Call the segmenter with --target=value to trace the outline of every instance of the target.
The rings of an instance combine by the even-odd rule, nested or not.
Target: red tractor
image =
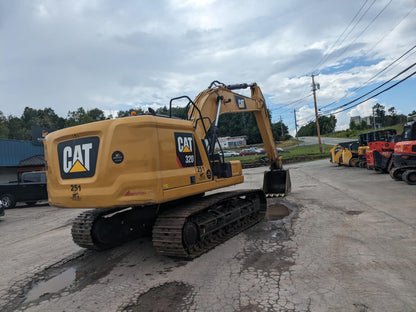
[[[379,172],[388,172],[389,166],[394,149],[394,147],[399,138],[395,129],[387,129],[383,130],[380,130],[369,133],[368,140],[368,145],[369,149],[365,153],[366,157],[367,167],[369,169],[374,169]]]
[[[412,121],[405,124],[401,138],[401,142],[397,143],[394,148],[394,152],[392,158],[392,164],[391,169],[389,172],[391,177],[396,180],[401,180],[405,181],[408,185],[416,185],[416,121]],[[414,116],[416,120],[416,116]]]

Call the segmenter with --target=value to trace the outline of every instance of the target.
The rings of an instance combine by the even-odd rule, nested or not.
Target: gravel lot
[[[144,237],[109,251],[99,252],[82,250],[71,241],[70,223],[82,210],[61,209],[45,205],[8,209],[5,216],[0,218],[1,256],[0,277],[0,311],[361,311],[416,311],[416,188],[365,169],[341,167],[330,164],[327,159],[312,162],[289,165],[293,192],[286,198],[268,199],[269,209],[285,206],[289,215],[283,219],[265,220],[191,262],[160,256],[153,250],[150,237]],[[229,189],[250,188],[261,188],[264,168],[245,169],[246,183]]]

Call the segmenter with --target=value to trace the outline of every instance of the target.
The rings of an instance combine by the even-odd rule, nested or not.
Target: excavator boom
[[[202,138],[211,126],[217,127],[219,115],[226,113],[232,113],[253,112],[261,135],[268,158],[270,162],[270,171],[265,172],[263,187],[266,194],[274,195],[279,194],[287,195],[291,190],[291,184],[289,172],[282,169],[282,159],[278,155],[272,130],[269,113],[267,109],[265,100],[261,91],[256,83],[248,84],[243,84],[225,85],[218,82],[213,82],[209,87],[198,95],[195,100],[195,107],[188,112],[188,119],[192,120],[196,132]],[[233,92],[233,90],[250,88],[251,92],[251,97],[247,97]]]

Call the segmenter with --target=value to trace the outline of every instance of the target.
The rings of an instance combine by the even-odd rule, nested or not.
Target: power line
[[[368,80],[362,84],[357,88],[353,89],[352,92],[354,92],[368,85],[369,82],[373,80],[401,59],[409,53],[416,48],[416,45],[413,46],[413,47],[408,50],[395,60],[387,66],[372,77]],[[323,106],[319,109],[322,109],[330,106],[338,102],[344,98],[348,96],[346,94],[345,96],[324,106]],[[410,55],[409,55],[410,57],[413,53]],[[360,98],[356,99],[357,100]]]
[[[404,73],[405,72],[409,70],[416,65],[416,63],[414,63],[408,67],[390,79],[382,84],[366,93],[365,94],[346,103],[331,110],[336,110],[340,108],[344,107],[354,102],[377,90],[393,80]]]
[[[271,109],[272,112],[274,112],[280,109],[283,109],[284,108],[300,102],[301,102],[312,95],[312,93],[309,94],[304,97],[297,100],[293,101],[289,103],[278,107],[274,109]]]
[[[315,70],[316,69],[327,60],[330,54],[329,52],[335,47],[340,39],[351,25],[356,18],[362,10],[368,1],[369,0],[366,0],[355,15],[354,16],[350,22],[344,30],[338,37],[337,39],[328,50],[328,52],[320,61],[314,68],[311,72],[313,73]],[[354,27],[355,28],[356,24]]]
[[[401,80],[396,83],[360,102],[340,110],[339,109],[353,103],[367,95],[377,90],[381,87],[392,81],[400,75],[409,70],[416,65],[416,63],[415,63],[410,66],[381,85],[371,91],[356,99],[340,106],[332,110],[335,110],[335,112],[331,112],[329,113],[327,112],[320,116],[324,116],[335,115],[339,113],[353,108],[379,95],[389,90],[408,79],[414,75],[416,74],[416,71]],[[313,117],[312,115],[307,117],[299,119],[299,123],[306,121],[304,120],[309,120],[308,123],[313,121]]]
[[[331,55],[330,53],[337,45],[341,46],[350,35],[373,6],[376,0],[374,0],[366,10],[360,15],[369,0],[365,0],[363,4],[347,26],[334,43],[330,47],[327,53],[319,62],[312,71],[313,72],[317,67],[326,62]],[[384,68],[360,86],[352,90],[354,92],[366,86],[384,72],[389,71],[400,64],[415,53],[416,51],[412,53],[405,58],[404,57],[413,50],[416,46],[414,46],[397,59]],[[343,49],[341,53],[337,53],[338,57],[344,54],[347,50],[351,48],[351,45],[357,41],[374,23],[388,7],[393,2],[390,0],[373,18],[362,31],[357,34],[352,40],[348,46]],[[404,71],[394,77],[388,81],[384,83],[352,101],[351,101],[336,108],[337,109],[344,107],[361,99],[367,95],[377,90],[393,80],[406,71],[405,69]],[[279,110],[284,109],[283,114],[290,110],[290,108],[284,108],[300,102],[304,100],[312,94],[309,95],[280,107],[276,109]],[[411,8],[392,29],[389,31],[387,35],[393,32],[413,11],[415,7]],[[386,36],[386,34],[372,46],[364,55],[365,56],[371,52]],[[321,107],[323,108],[328,107],[345,98],[347,95],[336,101]],[[390,87],[375,95],[376,96],[386,91],[391,89]],[[347,32],[347,31],[355,21],[355,25]],[[413,65],[406,69],[408,70],[415,65]],[[398,84],[394,84],[392,87],[396,86]],[[305,118],[299,119],[304,121]],[[355,19],[359,16],[358,20]],[[340,39],[344,36],[344,39]]]
[[[407,12],[402,18],[388,33],[384,35],[363,55],[363,57],[367,55],[381,42],[387,37],[403,22],[413,11],[416,7],[415,6]]]
[[[341,47],[345,41],[349,36],[358,24],[359,24],[362,19],[367,13],[374,4],[376,1],[377,0],[373,0],[373,1],[370,5],[360,17],[358,21],[357,21],[353,27],[347,34],[343,39],[339,45],[337,45]],[[335,56],[333,57],[338,57],[344,53],[345,52],[345,48],[343,52],[342,50],[342,53]],[[328,56],[329,58],[329,55]]]
[[[384,11],[387,7],[391,4],[392,0],[390,0],[383,8],[370,22],[360,33],[358,36],[356,36],[354,40],[350,42],[338,56],[338,57],[342,55],[351,48],[352,45],[357,41],[359,37],[361,37],[374,22]]]
[[[361,104],[369,100],[374,98],[379,95],[391,89],[401,83],[408,79],[416,74],[416,71],[414,71],[414,72],[396,83],[389,87],[366,99],[358,103],[344,109],[330,114],[326,114],[323,116],[334,115],[335,115],[341,112],[348,110]],[[416,64],[415,62],[414,66]]]

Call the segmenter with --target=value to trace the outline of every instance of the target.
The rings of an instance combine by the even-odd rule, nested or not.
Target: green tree
[[[40,109],[36,109],[25,107],[24,111],[20,118],[10,115],[7,119],[6,123],[8,130],[8,139],[31,140],[31,126],[38,126],[47,128],[55,130],[63,128],[65,125],[65,120],[57,115],[55,113],[51,108]]]
[[[69,111],[67,115],[67,118],[65,122],[65,126],[68,127],[84,124],[96,121],[104,120],[105,118],[104,113],[101,109],[95,108],[91,110],[85,111],[84,108],[80,107],[75,111]]]
[[[27,107],[25,107],[24,111],[20,119],[24,122],[24,127],[28,130],[30,130],[32,126],[38,126],[53,129],[55,130],[63,128],[65,125],[65,120],[57,115],[52,108],[38,109],[34,109]]]
[[[2,111],[0,111],[0,138],[2,138],[7,139],[8,137],[9,131],[7,123],[7,120],[5,116],[4,116]]]
[[[394,107],[392,107],[388,109],[388,115],[385,116],[385,126],[389,126],[396,125],[398,122],[398,118],[397,113]]]
[[[382,126],[385,125],[386,120],[385,107],[385,106],[378,103],[377,103],[372,107],[375,113],[375,117],[376,123],[378,123],[382,125]]]
[[[187,119],[187,108],[185,107],[172,107],[172,116],[177,117],[183,119]],[[169,113],[166,114],[169,115]]]
[[[337,120],[336,119],[334,115],[330,115],[329,117],[325,116],[320,116],[318,119],[319,123],[320,133],[321,135],[328,134],[334,132],[336,125]],[[298,132],[298,136],[315,136],[317,135],[317,131],[316,122],[312,121],[307,124],[306,125],[301,127]]]
[[[325,116],[320,116],[318,119],[320,127],[320,133],[323,134],[328,134],[334,132],[336,125],[337,120],[336,119],[334,115],[330,115],[329,117]]]
[[[20,118],[9,115],[7,122],[7,126],[9,130],[9,134],[8,137],[9,139],[22,140],[31,140],[31,131],[27,128],[25,126],[24,121]]]
[[[308,123],[300,128],[298,132],[298,136],[315,136],[317,135],[317,131],[316,122],[312,121]]]
[[[288,132],[288,128],[284,123],[279,121],[280,122],[274,123],[272,123],[272,130],[275,140],[286,140],[290,138],[290,136]],[[283,129],[283,133],[282,131]]]
[[[247,144],[257,144],[262,142],[261,134],[258,128],[256,120],[253,113],[249,112],[244,113],[232,113],[224,114],[220,115],[219,120],[219,129],[218,134],[220,137],[227,136],[247,136]],[[287,127],[283,122],[282,126],[279,121],[278,123],[272,123],[272,129],[273,135],[275,140],[285,140],[290,138]],[[283,135],[281,132],[283,126]]]
[[[85,110],[81,107],[74,111],[69,111],[67,115],[67,120],[66,118],[65,126],[68,127],[74,126],[91,122],[93,121],[92,117],[87,114]]]
[[[94,108],[94,109],[87,111],[87,115],[90,116],[93,121],[97,121],[104,120],[106,119],[103,111],[97,108]]]

